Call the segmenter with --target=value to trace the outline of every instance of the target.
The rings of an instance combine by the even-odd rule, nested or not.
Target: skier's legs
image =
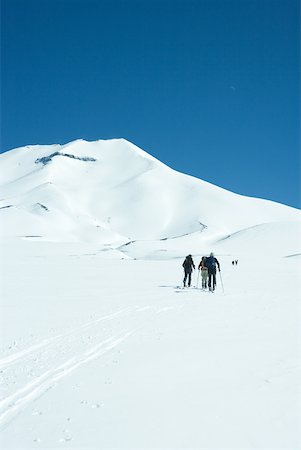
[[[186,286],[186,282],[188,274],[185,270],[184,275],[184,277],[183,281],[184,287]]]
[[[209,290],[211,287],[211,281],[212,275],[211,271],[208,271],[208,284]]]
[[[212,275],[213,277],[213,291],[215,289],[216,283],[216,271],[214,271]]]
[[[207,288],[207,283],[208,275],[207,271],[204,271],[203,269],[202,274],[202,288]]]
[[[208,271],[208,275],[209,279],[208,282],[208,286],[211,291],[211,289],[213,290],[215,289],[216,281],[216,270],[212,269],[209,269]]]
[[[191,272],[189,272],[188,277],[188,285],[190,288],[191,282]]]

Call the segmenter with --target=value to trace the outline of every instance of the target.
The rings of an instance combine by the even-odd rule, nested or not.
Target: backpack
[[[182,265],[185,270],[191,270],[192,266],[193,266],[193,262],[191,257],[186,257]]]
[[[216,267],[216,258],[213,256],[209,256],[211,257],[206,258],[205,264],[208,269],[215,269]]]
[[[188,258],[186,257],[182,265],[184,269],[185,267],[185,269],[188,268],[190,266],[190,262]]]
[[[198,269],[201,270],[199,269],[203,269],[207,270],[206,261],[206,257],[203,256],[199,264]]]

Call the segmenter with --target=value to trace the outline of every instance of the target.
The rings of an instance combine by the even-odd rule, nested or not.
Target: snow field
[[[192,288],[183,290],[177,289],[182,279],[182,258],[166,261],[150,261],[103,259],[87,245],[23,242],[22,246],[2,245],[1,249],[6,261],[2,274],[2,344],[0,360],[3,394],[0,406],[0,423],[2,427],[2,448],[101,448],[106,449],[165,448],[262,448],[298,448],[298,327],[299,321],[297,301],[300,296],[298,258],[266,257],[259,265],[257,259],[240,256],[238,266],[232,266],[233,255],[217,255],[221,264],[225,293],[221,289],[219,277],[217,291],[213,294]]]

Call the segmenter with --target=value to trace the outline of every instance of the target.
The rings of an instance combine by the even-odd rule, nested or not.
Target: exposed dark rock
[[[54,157],[59,156],[67,157],[69,158],[87,162],[93,162],[98,161],[94,158],[90,157],[80,157],[70,154],[59,152],[55,152],[50,155],[45,157],[44,157],[36,159],[35,162],[36,164],[41,163],[44,165],[49,164],[47,163],[51,162]]]

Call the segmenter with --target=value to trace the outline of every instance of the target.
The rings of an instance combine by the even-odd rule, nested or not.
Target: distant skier
[[[237,265],[238,264],[238,260],[235,260],[235,264]]]
[[[235,262],[233,259],[232,264],[234,267]]]
[[[208,284],[209,289],[212,293],[215,289],[216,283],[216,266],[218,266],[218,270],[220,271],[220,266],[219,261],[215,258],[213,253],[210,253],[210,255],[207,259],[206,257],[206,266],[208,269],[208,275],[209,279]]]
[[[199,270],[201,271],[202,283],[202,289],[206,289],[207,288],[208,278],[208,269],[206,266],[206,258],[207,257],[203,256],[199,264],[198,269]]]
[[[186,287],[187,277],[188,279],[188,287],[190,287],[191,283],[191,275],[194,268],[195,270],[195,266],[191,255],[187,255],[182,265],[184,269],[184,278],[183,283],[185,288]]]

